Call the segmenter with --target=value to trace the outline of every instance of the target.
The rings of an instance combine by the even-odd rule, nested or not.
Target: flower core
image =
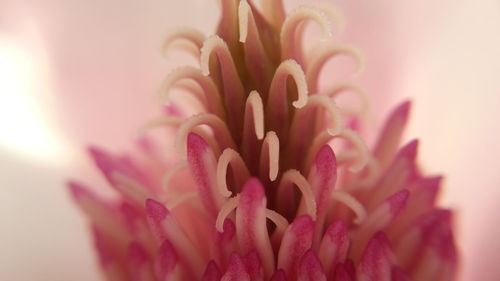
[[[418,141],[399,146],[410,109],[410,102],[403,103],[391,113],[373,149],[367,148],[361,134],[367,108],[366,95],[358,84],[350,80],[334,82],[326,91],[319,84],[320,73],[330,59],[339,56],[350,56],[361,70],[361,60],[356,49],[332,41],[331,22],[343,25],[339,15],[333,8],[301,6],[286,14],[282,2],[264,0],[260,8],[244,0],[221,0],[222,15],[216,34],[208,37],[193,29],[184,28],[172,33],[165,41],[166,50],[179,45],[198,59],[199,68],[188,66],[177,68],[168,75],[162,86],[162,99],[166,103],[164,115],[143,126],[138,155],[115,156],[96,148],[90,149],[90,154],[108,181],[119,192],[119,198],[110,202],[100,199],[81,184],[72,181],[70,186],[76,201],[90,219],[101,264],[107,280],[240,280],[423,281],[454,280],[457,260],[452,229],[452,212],[434,206],[442,177],[423,176],[416,163]],[[158,143],[147,136],[152,128],[167,128],[167,137],[173,139],[180,156],[165,155]],[[307,23],[316,23],[320,28],[323,37],[308,48],[303,45]],[[189,106],[196,114],[187,113],[184,106],[174,102],[175,88],[187,92],[194,102]],[[341,93],[350,93],[356,107],[337,106],[335,101]]]

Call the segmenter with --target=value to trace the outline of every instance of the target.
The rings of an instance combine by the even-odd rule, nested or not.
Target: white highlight
[[[69,156],[68,148],[54,123],[51,122],[47,109],[48,105],[44,103],[46,93],[51,93],[47,70],[43,62],[43,57],[37,55],[31,50],[26,49],[0,37],[0,145],[10,151],[26,155],[32,160],[39,160],[46,163],[55,161],[59,164]]]

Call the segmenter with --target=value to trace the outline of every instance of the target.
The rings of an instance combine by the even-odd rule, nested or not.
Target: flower
[[[330,58],[342,55],[351,56],[360,67],[360,56],[351,46],[321,42],[308,49],[303,46],[305,24],[311,21],[319,24],[325,40],[331,36],[330,19],[338,20],[336,12],[327,7],[300,6],[286,16],[281,1],[265,2],[261,11],[246,1],[222,1],[222,14],[216,35],[206,38],[195,30],[185,28],[167,37],[166,46],[181,42],[199,59],[200,68],[182,67],[173,71],[164,82],[162,94],[165,101],[172,100],[173,87],[178,87],[191,94],[196,104],[185,105],[185,98],[167,105],[163,116],[145,125],[143,133],[159,126],[176,130],[175,144],[182,157],[164,156],[155,138],[143,136],[138,143],[139,153],[116,156],[97,148],[90,148],[90,154],[110,185],[118,191],[120,197],[110,202],[99,198],[81,183],[71,182],[69,186],[76,201],[90,219],[96,247],[102,268],[108,280],[353,280],[364,281],[401,280],[454,280],[457,262],[452,223],[452,212],[434,205],[442,177],[423,175],[416,163],[418,141],[414,140],[399,148],[401,137],[409,116],[410,102],[404,102],[391,113],[371,152],[366,146],[361,135],[366,118],[366,97],[357,82],[332,80],[331,88],[323,89],[319,82],[320,72]],[[333,99],[342,93],[353,93],[350,102],[359,106],[337,106]]]

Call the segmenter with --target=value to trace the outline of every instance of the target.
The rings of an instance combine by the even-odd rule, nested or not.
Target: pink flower
[[[165,101],[170,100],[163,115],[145,126],[136,151],[124,156],[114,155],[97,148],[89,150],[97,166],[119,195],[115,200],[102,200],[79,182],[69,184],[76,201],[90,220],[102,269],[108,280],[328,280],[345,281],[454,280],[457,266],[451,211],[435,206],[441,177],[423,175],[416,162],[418,141],[414,140],[400,147],[401,137],[408,119],[410,102],[401,103],[389,116],[372,149],[367,148],[362,136],[366,131],[366,97],[360,86],[350,78],[331,79],[326,87],[318,82],[320,73],[329,58],[345,55],[353,58],[357,65],[361,65],[358,53],[348,45],[330,42],[330,20],[338,20],[335,10],[301,5],[286,16],[281,1],[265,2],[260,11],[249,2],[222,1],[222,14],[216,35],[206,38],[194,30],[184,29],[167,38],[167,47],[180,42],[199,59],[200,68],[182,67],[173,71],[165,80],[162,93]],[[311,21],[320,25],[323,40],[308,48],[303,46],[305,24]],[[163,152],[165,134],[159,138],[149,130],[158,126],[166,127],[169,142],[176,145],[180,158]],[[173,97],[176,86],[191,95],[194,104]],[[344,105],[337,106],[334,101],[341,93],[351,93]]]

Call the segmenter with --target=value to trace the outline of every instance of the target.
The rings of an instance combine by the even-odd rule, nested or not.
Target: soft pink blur
[[[71,203],[62,184],[65,179],[75,175],[95,176],[85,168],[80,149],[90,142],[119,151],[129,145],[136,128],[155,115],[158,109],[155,97],[162,79],[174,63],[165,61],[160,52],[161,42],[168,30],[180,25],[194,26],[208,34],[212,32],[218,15],[216,1],[193,0],[175,1],[137,1],[127,0],[87,1],[67,0],[37,1],[3,0],[0,4],[0,50],[19,50],[19,57],[28,56],[27,67],[15,72],[21,84],[32,85],[21,92],[30,104],[29,113],[36,110],[39,114],[25,117],[35,119],[34,126],[42,127],[40,134],[48,138],[47,145],[23,150],[22,142],[13,140],[12,135],[30,139],[32,143],[42,142],[36,134],[19,135],[10,125],[0,136],[1,169],[0,236],[3,247],[0,257],[0,280],[99,280],[85,225],[76,209]],[[500,71],[500,36],[500,4],[497,0],[430,1],[390,1],[336,0],[348,23],[344,37],[362,50],[367,65],[361,79],[371,97],[378,121],[395,102],[410,96],[415,103],[408,137],[420,137],[422,146],[419,157],[427,171],[446,174],[447,182],[442,201],[458,210],[459,243],[463,256],[462,280],[495,280],[500,273],[496,262],[500,257],[500,244],[495,242],[500,233],[500,226],[496,224],[494,214],[499,211],[496,200],[500,195],[500,177],[494,161],[500,158],[500,135],[496,121],[500,104],[500,83],[497,78]],[[0,111],[6,112],[10,95],[17,95],[16,89],[9,91],[0,86]],[[22,125],[19,112],[12,112],[19,115],[0,117]],[[18,60],[0,60],[0,69],[10,69],[6,63]],[[299,1],[288,1],[289,8]]]

